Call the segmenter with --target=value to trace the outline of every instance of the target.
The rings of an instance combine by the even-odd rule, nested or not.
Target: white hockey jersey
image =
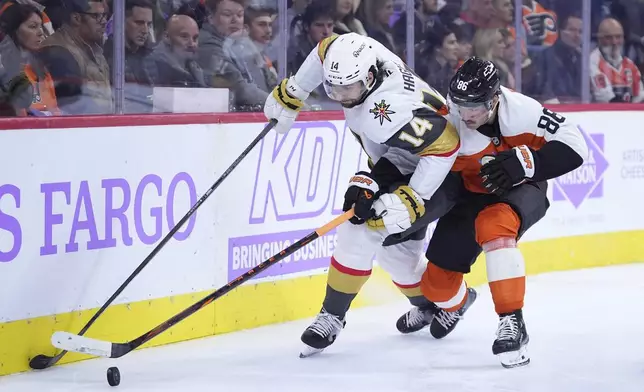
[[[588,148],[584,138],[577,126],[565,117],[544,107],[538,102],[531,98],[501,86],[497,115],[493,123],[475,130],[469,129],[461,119],[457,110],[451,110],[447,117],[458,129],[460,137],[461,147],[452,171],[461,172],[467,189],[473,192],[482,193],[487,193],[481,182],[479,175],[481,167],[481,158],[485,155],[494,155],[499,152],[508,150],[521,145],[525,145],[534,150],[540,150],[547,142],[558,141],[568,146],[584,160],[588,157]]]
[[[382,64],[382,80],[368,96],[364,102],[352,108],[344,108],[347,124],[360,141],[365,151],[376,165],[378,160],[384,158],[394,164],[403,175],[412,174],[409,185],[427,201],[438,188],[451,168],[456,158],[459,147],[458,131],[442,116],[448,112],[444,98],[410,70],[401,59],[375,40],[368,38]],[[312,91],[323,82],[323,61],[328,49],[336,38],[350,39],[351,33],[340,36],[332,36],[320,42],[309,55],[294,77],[297,84],[306,91]]]

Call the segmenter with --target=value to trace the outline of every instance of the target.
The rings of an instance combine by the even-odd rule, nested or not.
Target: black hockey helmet
[[[449,90],[449,96],[452,102],[460,106],[477,106],[491,102],[494,96],[498,94],[500,90],[500,80],[498,71],[496,67],[492,62],[476,57],[471,57],[462,64],[450,81]]]

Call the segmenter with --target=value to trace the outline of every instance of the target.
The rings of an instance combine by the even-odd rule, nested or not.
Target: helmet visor
[[[341,102],[346,103],[359,100],[367,90],[366,86],[363,81],[358,81],[350,84],[344,85],[340,85],[332,84],[327,81],[324,82],[324,87],[327,94],[333,100]]]
[[[464,118],[474,118],[485,115],[488,111],[489,104],[481,103],[475,105],[469,104],[466,105],[456,104],[455,105],[458,110],[459,114]]]
[[[450,93],[449,97],[452,104],[458,111],[462,117],[477,117],[487,113],[491,109],[493,101],[491,100],[484,102],[474,102],[455,99]]]

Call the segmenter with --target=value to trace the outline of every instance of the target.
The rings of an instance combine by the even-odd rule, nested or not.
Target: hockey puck
[[[120,370],[116,367],[111,367],[107,369],[107,380],[109,385],[113,387],[119,385],[121,380]]]

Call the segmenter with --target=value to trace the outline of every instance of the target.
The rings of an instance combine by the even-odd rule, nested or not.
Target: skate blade
[[[525,346],[520,349],[516,351],[507,352],[503,353],[497,355],[500,361],[502,366],[507,369],[520,367],[528,365],[530,362],[530,358],[527,352],[527,347]]]
[[[300,351],[299,357],[302,358],[307,358],[315,355],[320,353],[325,350],[323,349],[319,349],[308,346],[305,345],[304,349]]]

